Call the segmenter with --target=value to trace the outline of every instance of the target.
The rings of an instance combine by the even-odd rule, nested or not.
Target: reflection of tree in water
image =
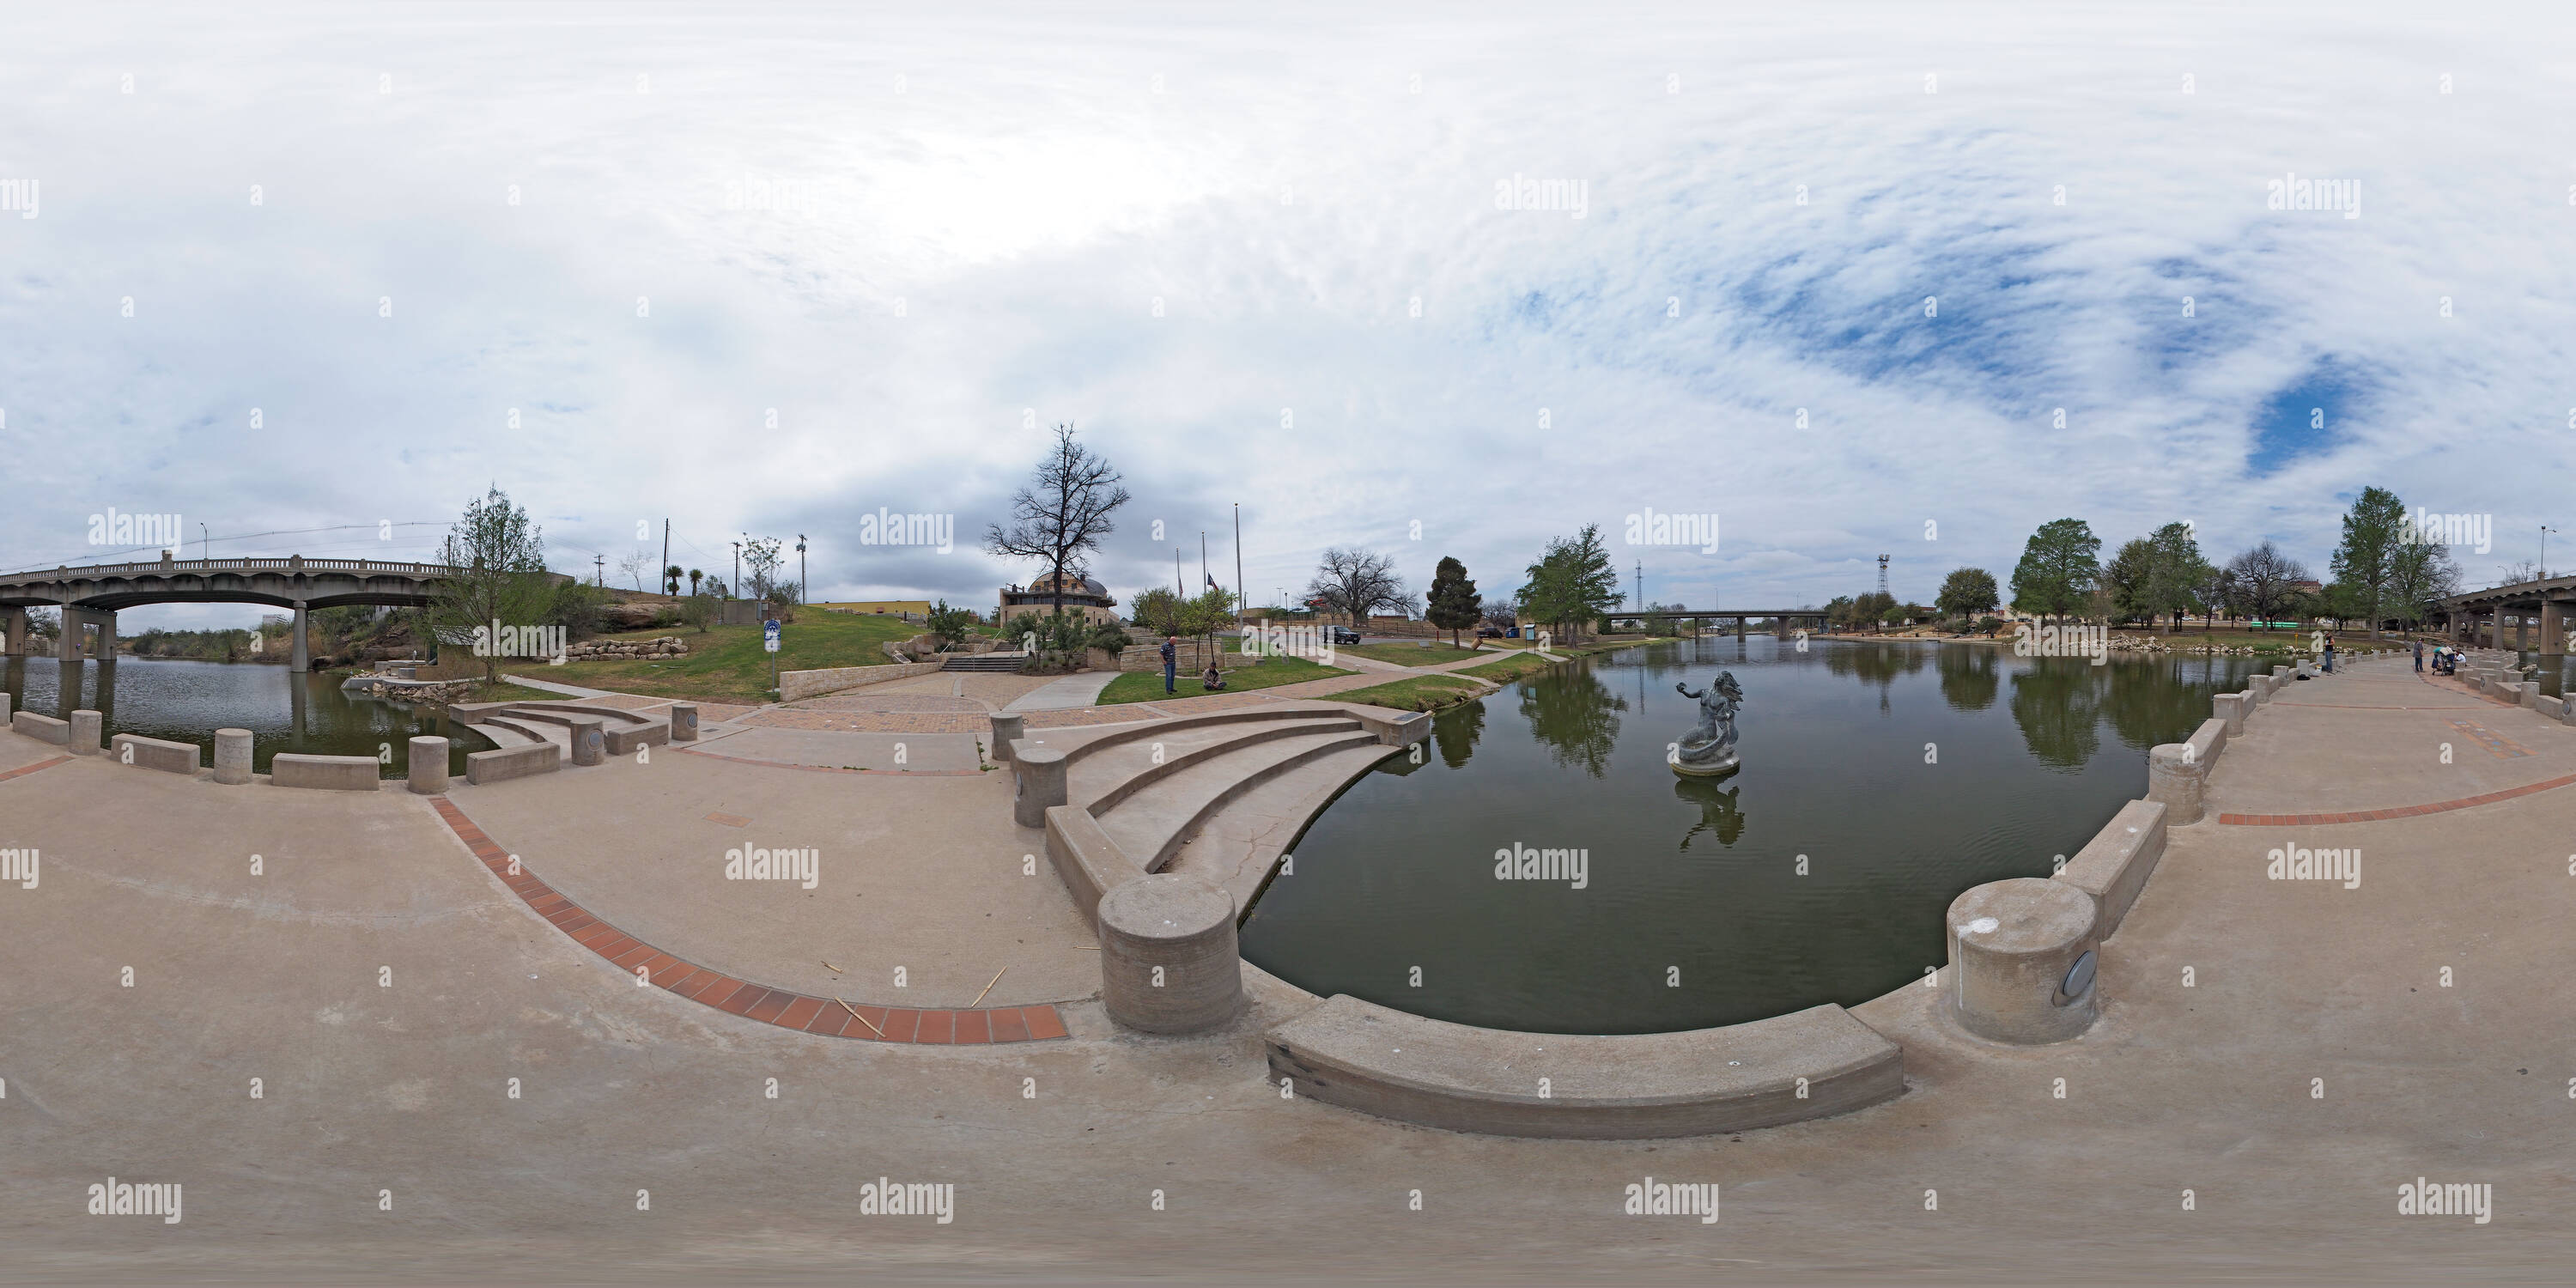
[[[1953,709],[1965,712],[1981,711],[1991,706],[1997,698],[2000,680],[1998,660],[1991,649],[1969,645],[1941,647],[1937,656],[1942,696]]]
[[[2128,682],[2108,685],[2103,710],[2122,744],[2143,751],[2158,744],[2184,741],[2197,728],[2200,719],[2210,715],[2210,695],[2216,691],[2214,684],[2194,684],[2175,674],[2165,683],[2147,683],[2146,668],[2177,669],[2171,661],[2113,663],[2101,669],[2110,670],[2125,665],[2140,669],[2129,673]]]
[[[1485,717],[1484,703],[1478,700],[1455,706],[1434,716],[1432,724],[1432,737],[1442,761],[1448,768],[1457,769],[1466,764],[1483,729]]]
[[[1548,746],[1552,759],[1561,766],[1581,766],[1594,778],[1602,778],[1621,723],[1615,712],[1627,710],[1627,703],[1596,679],[1587,663],[1580,661],[1535,678],[1521,686],[1520,712],[1530,723],[1535,737]]]
[[[1825,653],[1825,664],[1830,674],[1853,676],[1886,690],[1898,676],[1919,672],[1927,662],[1924,651],[1916,647],[1891,645],[1852,644],[1829,647]]]
[[[2075,770],[2087,764],[2097,750],[2102,690],[2108,677],[2081,659],[2035,659],[2032,668],[2014,673],[2009,707],[2032,755],[2046,765]]]
[[[1721,847],[1731,848],[1742,836],[1747,821],[1736,805],[1740,787],[1720,788],[1716,782],[1704,779],[1678,778],[1674,784],[1675,797],[1700,808],[1701,817],[1682,838],[1679,849],[1686,853],[1692,840],[1704,832],[1714,832]]]

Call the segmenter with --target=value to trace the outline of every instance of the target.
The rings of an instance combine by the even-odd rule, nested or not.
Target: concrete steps
[[[1227,722],[1169,729],[1154,736],[1099,746],[1095,751],[1068,762],[1067,800],[1099,815],[1155,781],[1230,749],[1278,738],[1317,733],[1354,731],[1361,727],[1356,719],[1327,712],[1302,713],[1296,718]]]
[[[1193,832],[1161,870],[1198,877],[1227,892],[1233,898],[1239,918],[1247,914],[1284,855],[1308,822],[1354,781],[1389,756],[1403,754],[1400,748],[1374,744],[1333,751],[1260,781],[1201,818]]]
[[[1162,870],[1213,812],[1267,781],[1339,752],[1378,745],[1376,736],[1353,721],[1344,729],[1262,731],[1273,736],[1229,740],[1204,749],[1209,753],[1179,765],[1167,764],[1148,781],[1091,811],[1105,834],[1138,866],[1149,873]]]
[[[943,654],[941,670],[948,671],[1017,673],[1025,660],[1025,654],[995,652],[984,654]]]

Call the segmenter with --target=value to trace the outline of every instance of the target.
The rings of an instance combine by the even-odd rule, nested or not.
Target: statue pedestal
[[[1714,759],[1702,760],[1687,760],[1682,757],[1691,749],[1685,747],[1668,754],[1668,765],[1676,774],[1691,777],[1714,777],[1731,773],[1740,767],[1740,760],[1734,748],[1729,748]]]

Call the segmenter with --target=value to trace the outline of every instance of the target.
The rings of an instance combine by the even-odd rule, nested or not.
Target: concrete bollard
[[[194,777],[199,768],[200,750],[191,744],[149,738],[121,732],[111,738],[111,754],[119,763]]]
[[[1103,895],[1098,908],[1098,929],[1103,975],[1103,1001],[1111,1019],[1125,1027],[1151,1033],[1181,1034],[1222,1026],[1234,1018],[1242,1005],[1241,968],[1232,900],[1226,893],[1200,878],[1170,873],[1147,875],[1118,885]]]
[[[250,731],[239,729],[218,729],[214,735],[213,775],[215,783],[227,785],[245,785],[253,780],[253,740]]]
[[[571,763],[577,766],[595,766],[604,762],[605,754],[604,716],[575,715],[568,719],[571,747]]]
[[[2528,709],[2539,710],[2542,696],[2540,692],[2541,685],[2536,682],[2525,682],[2521,687],[2521,705]]]
[[[12,713],[13,695],[4,690],[0,690],[0,727],[8,726]]]
[[[2202,796],[2208,767],[2187,743],[2160,744],[2150,750],[2150,781],[2147,799],[2166,805],[2168,827],[2185,826],[2202,818]]]
[[[2267,705],[2272,698],[2274,686],[2270,676],[2258,673],[2249,678],[2248,692],[2252,694],[2256,706]]]
[[[1017,760],[1017,790],[1014,800],[1014,819],[1022,827],[1043,828],[1047,808],[1067,804],[1067,769],[1064,751],[1053,747],[1034,746],[1022,750]]]
[[[696,703],[675,703],[669,708],[670,734],[672,742],[694,742],[698,736],[699,715]]]
[[[2240,737],[2244,734],[2246,709],[2250,704],[2250,698],[2244,693],[2217,694],[2213,699],[2214,717],[2224,722],[2230,737]]]
[[[103,715],[96,710],[73,710],[70,716],[70,750],[76,755],[96,755],[102,752]]]
[[[997,763],[1010,763],[1013,757],[1011,745],[1013,741],[1025,736],[1025,717],[1021,715],[997,713],[990,717],[993,748],[991,758]]]
[[[409,787],[414,794],[435,795],[446,794],[450,784],[449,761],[450,745],[448,738],[436,736],[413,736],[408,741]]]
[[[2098,1016],[2096,909],[2094,898],[2069,883],[2036,878],[2016,878],[1973,887],[1955,899],[1948,912],[1952,982],[1949,998],[1953,1016],[1971,1033],[2000,1042],[2033,1045],[2069,1040],[2084,1033]]]

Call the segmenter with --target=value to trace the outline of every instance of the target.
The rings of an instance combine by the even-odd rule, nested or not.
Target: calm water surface
[[[12,657],[0,661],[0,680],[18,709],[66,719],[73,708],[101,711],[105,738],[125,732],[198,746],[203,764],[212,765],[214,729],[239,727],[253,733],[254,772],[266,773],[277,752],[392,757],[380,767],[380,777],[408,776],[408,738],[419,734],[450,737],[450,772],[462,775],[465,754],[491,747],[479,734],[451,723],[439,708],[387,702],[341,692],[342,675],[315,673],[299,676],[278,665],[133,658],[107,663]]]
[[[1294,868],[1261,893],[1243,929],[1243,953],[1258,965],[1321,996],[1342,992],[1417,1014],[1498,1028],[1575,1034],[1667,1031],[1743,1022],[1826,1003],[1858,1004],[1945,962],[1944,909],[1966,887],[2011,876],[2047,876],[2146,786],[2145,750],[2186,737],[2210,712],[2210,695],[2241,688],[2256,659],[2175,657],[2091,666],[2079,659],[2025,659],[1985,644],[1812,643],[1808,651],[1759,635],[1658,644],[1569,664],[1437,716],[1424,764],[1390,758],[1322,813],[1294,848]],[[1731,669],[1747,694],[1737,722],[1743,770],[1721,781],[1679,779],[1664,765],[1666,748],[1697,721],[1696,703],[1673,692],[1677,681],[1698,688]],[[1496,879],[1495,851],[1516,846],[1586,850],[1586,883]]]

